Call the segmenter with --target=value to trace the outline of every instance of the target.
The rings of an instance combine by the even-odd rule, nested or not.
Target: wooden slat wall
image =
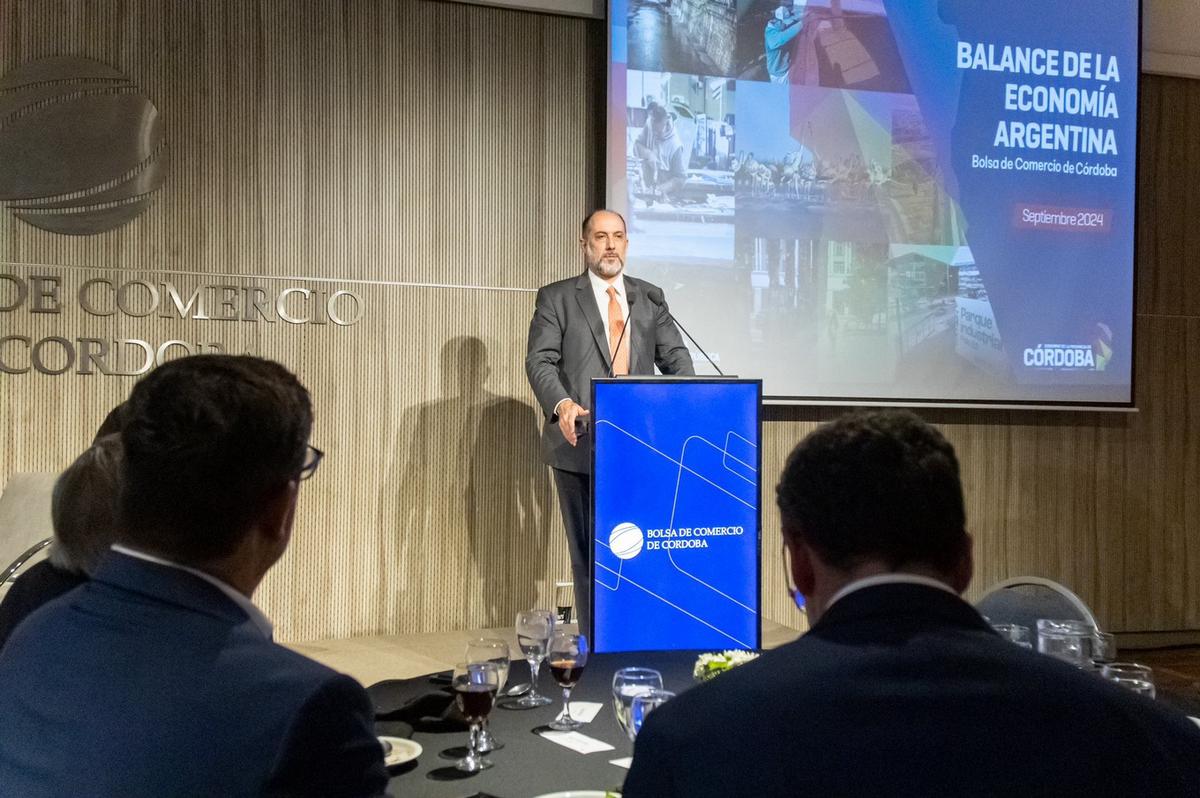
[[[330,288],[297,278],[327,278],[364,296],[366,315],[356,327],[93,318],[72,307],[61,316],[0,313],[0,333],[214,341],[279,359],[300,373],[319,408],[314,442],[330,453],[317,479],[305,484],[294,544],[256,596],[285,640],[506,624],[521,607],[552,601],[551,582],[569,573],[553,489],[537,458],[537,414],[523,376],[524,339],[534,287],[577,269],[574,225],[597,196],[602,132],[603,28],[599,22],[417,0],[141,0],[0,0],[0,72],[47,54],[84,54],[130,73],[163,113],[171,155],[169,179],[149,212],[120,230],[84,239],[50,235],[0,214],[0,270],[25,275],[51,273],[73,287],[92,277]],[[1116,631],[1200,629],[1197,426],[1200,283],[1187,259],[1196,257],[1200,174],[1200,82],[1143,77],[1137,415],[928,411],[960,450],[978,561],[974,590],[1011,574],[1039,573],[1071,584]],[[105,412],[128,392],[131,377],[0,375],[0,473],[60,469],[85,445]],[[798,624],[783,584],[773,490],[780,465],[795,440],[837,410],[769,409],[764,452],[764,604],[769,618]]]
[[[576,225],[596,194],[593,137],[598,109],[587,102],[604,70],[595,27],[581,20],[420,0],[96,2],[0,1],[0,72],[47,54],[84,54],[124,69],[153,98],[165,120],[171,163],[168,181],[148,213],[118,231],[86,238],[55,236],[0,215],[0,272],[59,275],[69,292],[90,278],[171,280],[182,288],[208,283],[354,290],[365,299],[365,319],[353,327],[89,317],[70,298],[61,317],[21,311],[0,315],[2,333],[220,342],[230,351],[250,351],[278,359],[298,371],[318,406],[314,442],[329,453],[317,479],[305,484],[293,546],[256,595],[285,640],[507,624],[519,609],[552,601],[552,583],[570,574],[553,490],[537,451],[537,416],[523,374],[524,340],[536,286],[577,269]],[[17,471],[59,470],[85,446],[105,412],[128,393],[132,377],[0,375],[0,480]],[[335,278],[330,285],[281,278],[294,276]]]

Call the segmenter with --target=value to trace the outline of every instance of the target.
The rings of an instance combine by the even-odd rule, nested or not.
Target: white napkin
[[[1189,716],[1190,720],[1191,720],[1199,726],[1200,726],[1200,718]]]
[[[582,734],[576,731],[564,732],[549,730],[540,733],[543,738],[583,754],[615,750],[614,746],[608,744],[600,740]]]
[[[572,718],[583,723],[589,723],[594,719],[603,706],[603,703],[595,702],[570,701],[570,710]],[[565,713],[561,710],[557,717],[560,721]]]
[[[610,760],[610,764],[612,764],[625,769],[629,769],[632,763],[633,757],[627,757]]]

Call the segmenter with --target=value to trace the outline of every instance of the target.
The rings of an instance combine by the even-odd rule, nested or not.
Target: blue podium
[[[591,414],[593,441],[592,500],[592,639],[595,652],[691,649],[752,649],[760,647],[761,523],[760,500],[761,381],[717,378],[624,377],[593,380]]]

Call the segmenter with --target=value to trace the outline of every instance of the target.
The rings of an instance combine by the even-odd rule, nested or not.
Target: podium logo
[[[166,173],[165,150],[157,107],[127,76],[106,64],[76,55],[42,59],[21,65],[0,78],[0,198],[19,219],[44,230],[58,234],[87,235],[110,231],[130,221],[148,208]]]
[[[632,523],[624,522],[613,528],[609,535],[608,542],[611,550],[615,556],[622,560],[631,559],[639,554],[644,544],[644,536],[642,530]]]

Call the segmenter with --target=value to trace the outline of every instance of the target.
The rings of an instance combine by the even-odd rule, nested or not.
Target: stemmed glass
[[[1093,635],[1091,658],[1094,666],[1098,669],[1105,665],[1116,661],[1118,651],[1114,634],[1096,630]]]
[[[515,626],[519,645],[529,664],[531,688],[528,693],[516,701],[514,705],[524,708],[543,706],[551,703],[551,699],[536,692],[541,661],[546,657],[547,646],[554,631],[555,617],[551,611],[535,609],[518,613]]]
[[[1156,689],[1151,668],[1136,663],[1122,662],[1113,662],[1101,666],[1101,677],[1134,692],[1152,699],[1156,697]]]
[[[582,675],[588,658],[589,649],[586,635],[574,634],[561,630],[554,633],[549,645],[547,657],[549,661],[551,672],[557,682],[563,689],[564,708],[561,716],[550,723],[550,728],[559,731],[572,731],[582,726],[581,722],[572,718],[570,714],[569,704],[570,692]]]
[[[1067,662],[1079,668],[1091,667],[1092,639],[1095,628],[1088,622],[1073,620],[1037,619],[1037,651]]]
[[[630,710],[630,719],[629,734],[632,741],[640,731],[649,713],[676,696],[672,692],[664,690],[653,690],[634,697]]]
[[[633,699],[639,695],[663,688],[662,676],[658,671],[648,668],[629,667],[620,669],[614,674],[612,688],[614,712],[621,727],[632,741],[634,733],[630,720],[630,712]]]
[[[478,748],[479,735],[482,724],[490,713],[500,684],[499,669],[495,663],[485,662],[458,663],[453,670],[452,686],[458,708],[470,724],[470,730],[466,756],[456,762],[455,767],[461,771],[472,773],[494,766],[492,762],[482,757]]]
[[[491,662],[496,665],[499,673],[499,690],[503,689],[507,681],[510,664],[510,650],[507,642],[498,638],[478,638],[470,641],[467,646],[465,656],[466,662]],[[490,731],[486,717],[483,722],[477,745],[479,753],[486,754],[503,747],[503,743],[497,741]]]
[[[1009,623],[992,624],[992,628],[1003,638],[1025,649],[1032,649],[1031,633],[1029,627],[1017,624]]]

